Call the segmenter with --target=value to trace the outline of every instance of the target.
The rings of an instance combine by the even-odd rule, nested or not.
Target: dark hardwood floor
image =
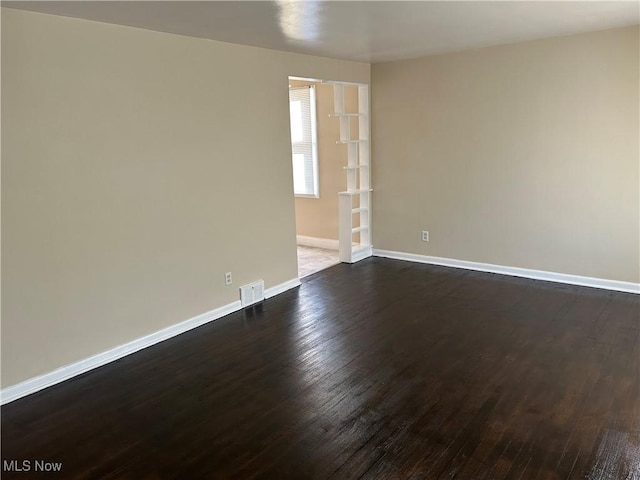
[[[30,472],[3,472],[2,478],[246,479],[251,478],[296,479],[640,479],[639,296],[449,268],[374,258],[352,265],[341,264],[307,278],[299,289],[271,298],[255,309],[239,312],[41,392],[2,407],[2,460],[31,460]],[[34,472],[35,460],[63,463],[61,473]]]

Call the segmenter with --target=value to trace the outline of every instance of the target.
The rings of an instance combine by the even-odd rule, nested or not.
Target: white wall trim
[[[355,263],[364,259],[372,256],[373,252],[373,248],[370,246],[365,246],[357,249],[354,249],[352,255],[352,262],[350,263]]]
[[[286,291],[297,287],[301,285],[300,278],[295,278],[288,281],[282,283],[273,287],[266,289],[264,293],[265,299],[271,298]]]
[[[555,282],[631,293],[640,294],[640,284],[620,281],[573,275],[537,270],[466,261],[461,260],[384,250],[374,249],[372,254],[375,256],[421,263],[432,264],[501,274]]]
[[[326,249],[337,250],[339,249],[339,241],[337,240],[316,237],[312,237],[300,235],[297,235],[296,238],[297,244],[300,245],[313,247]]]
[[[0,390],[0,405],[6,404],[79,375],[171,338],[237,311],[241,310],[241,301],[236,301],[181,322],[114,348],[59,368],[53,371],[24,381]],[[269,298],[301,285],[299,278],[295,278],[265,290],[265,298]]]

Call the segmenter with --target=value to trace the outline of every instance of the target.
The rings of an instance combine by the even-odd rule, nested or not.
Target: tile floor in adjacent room
[[[299,245],[297,246],[298,264],[298,275],[301,278],[339,263],[339,255],[337,250],[332,250],[306,246]]]

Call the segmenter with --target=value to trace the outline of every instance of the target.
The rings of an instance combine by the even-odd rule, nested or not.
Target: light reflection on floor
[[[312,290],[299,290],[299,317],[295,327],[290,330],[291,345],[295,350],[291,355],[299,360],[294,367],[297,373],[291,377],[296,380],[299,398],[304,399],[305,411],[301,415],[320,424],[329,419],[345,416],[359,405],[360,397],[352,398],[347,394],[362,374],[358,369],[352,370],[348,367],[362,355],[362,351],[342,338],[344,330],[343,320],[331,313],[335,308],[336,304],[344,300],[330,288],[318,290],[319,285]]]

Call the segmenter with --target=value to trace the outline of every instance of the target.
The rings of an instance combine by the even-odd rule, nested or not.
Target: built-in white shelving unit
[[[345,169],[347,176],[347,190],[339,193],[339,254],[341,262],[352,263],[372,255],[371,234],[371,194],[369,133],[370,129],[369,104],[369,85],[331,82],[333,86],[334,94],[334,112],[330,116],[339,118],[340,124],[340,137],[337,141],[338,144],[345,144],[347,156]],[[345,112],[345,87],[354,89],[354,85],[358,90],[358,112]],[[358,124],[357,138],[352,138],[351,121],[353,117],[357,118]]]

